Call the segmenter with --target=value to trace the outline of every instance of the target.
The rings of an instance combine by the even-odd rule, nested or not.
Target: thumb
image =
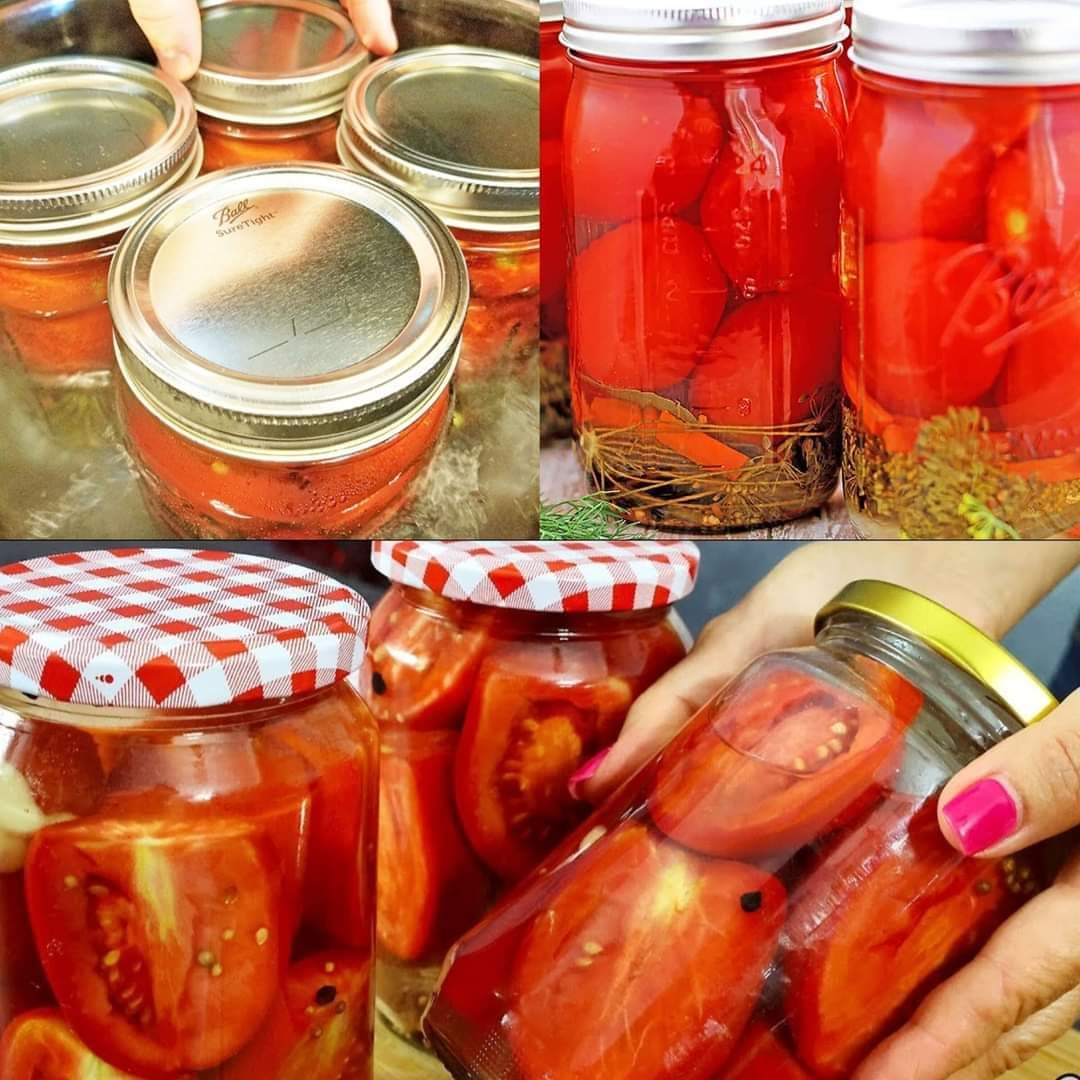
[[[1060,835],[1080,824],[1080,690],[1043,720],[1002,742],[959,773],[944,789],[939,804],[939,819],[943,833],[951,844],[965,854],[995,857],[1011,854],[1048,838]]]
[[[189,79],[195,74],[201,61],[201,20],[196,0],[130,0],[130,9],[135,20],[151,44],[162,68],[169,74],[182,81]]]
[[[398,49],[398,41],[392,19],[390,7],[388,0],[344,0],[348,12],[365,48],[379,55],[389,55]]]

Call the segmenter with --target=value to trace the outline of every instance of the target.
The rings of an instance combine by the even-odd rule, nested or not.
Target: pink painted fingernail
[[[995,847],[1015,833],[1019,823],[1019,808],[1013,795],[1000,781],[991,778],[979,781],[946,804],[942,812],[957,835],[965,854],[974,855]]]
[[[576,799],[582,800],[582,786],[596,774],[605,759],[611,751],[611,746],[601,751],[591,758],[577,771],[571,776],[568,782],[568,786],[571,796]]]

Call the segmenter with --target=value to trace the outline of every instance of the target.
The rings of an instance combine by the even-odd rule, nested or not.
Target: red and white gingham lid
[[[0,567],[0,686],[54,700],[87,705],[160,709],[213,707],[233,702],[283,698],[334,684],[362,664],[369,610],[363,597],[320,572],[278,561],[226,552],[171,549],[126,549],[57,554]]]
[[[449,599],[499,607],[541,612],[601,612],[639,610],[668,605],[690,594],[694,585],[701,555],[695,543],[684,541],[602,541],[509,543],[503,542],[377,541],[373,549],[374,566],[394,582],[429,590]]]

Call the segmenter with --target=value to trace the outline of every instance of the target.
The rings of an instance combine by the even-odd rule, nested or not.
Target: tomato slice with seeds
[[[731,1064],[715,1080],[812,1080],[809,1074],[796,1059],[778,1034],[776,1026],[759,1019],[753,1022],[731,1055]]]
[[[381,726],[395,724],[421,729],[457,728],[461,727],[476,671],[486,650],[495,614],[484,609],[444,603],[431,610],[421,609],[396,588],[386,593],[372,612],[368,650],[361,678],[371,710]]]
[[[568,881],[535,919],[521,945],[514,972],[509,1035],[525,1080],[553,1077],[568,1080],[704,1080],[725,1064],[754,1010],[772,962],[786,908],[784,888],[771,875],[747,865],[703,858],[665,841],[639,822],[626,822],[591,848],[572,871]]]
[[[116,1069],[92,1053],[79,1039],[64,1020],[60,1012],[54,1009],[41,1009],[21,1016],[6,1029],[0,1045],[0,1075],[5,1080],[114,1080],[139,1080],[130,1074]]]
[[[249,1046],[223,1068],[223,1080],[371,1080],[371,966],[363,954],[337,950],[316,953],[290,967],[284,981],[284,988],[268,1018]]]
[[[786,661],[764,661],[730,689],[712,713],[691,724],[663,754],[648,805],[655,824],[674,840],[698,851],[727,858],[753,858],[793,852],[835,826],[894,775],[899,767],[907,724],[882,709]]]
[[[236,1052],[254,1033],[269,1007],[288,952],[287,934],[283,932],[281,866],[272,842],[257,825],[241,817],[227,817],[213,809],[200,810],[157,792],[146,795],[110,797],[97,815],[45,828],[34,838],[27,856],[26,889],[35,941],[53,991],[73,1029],[94,1052],[116,1066],[151,1078],[216,1066]]]
[[[544,642],[507,645],[491,653],[480,669],[458,750],[455,777],[457,807],[465,833],[480,858],[505,880],[516,880],[529,871],[587,815],[587,807],[571,798],[566,784],[583,762],[616,739],[635,694],[630,680],[610,675],[601,650],[588,642]]]
[[[940,835],[935,804],[895,797],[880,806],[860,828],[843,837],[822,856],[815,870],[803,881],[784,934],[784,967],[788,976],[787,1013],[799,1057],[823,1080],[842,1080],[851,1074],[865,1055],[906,1019],[929,986],[969,957],[1019,903],[1021,894],[1036,889],[1029,871],[1012,862],[1011,870],[987,861],[961,858]]]

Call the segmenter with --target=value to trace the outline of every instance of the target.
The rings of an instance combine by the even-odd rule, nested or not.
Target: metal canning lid
[[[182,84],[159,70],[134,61],[66,55],[0,69],[0,243],[15,245],[45,245],[85,240],[124,231],[154,198],[198,174],[203,159],[191,95]]]
[[[815,622],[818,631],[838,613],[854,611],[873,616],[919,639],[946,659],[988,686],[1022,723],[1031,724],[1042,718],[1058,705],[1057,700],[1035,675],[1005,648],[954,612],[916,592],[887,582],[864,580],[851,583],[820,611]]]
[[[258,460],[292,462],[341,459],[385,442],[422,417],[449,385],[456,365],[468,294],[467,270],[459,246],[437,217],[409,196],[335,166],[296,163],[224,170],[210,175],[156,203],[127,233],[113,260],[108,284],[119,368],[130,390],[158,419],[186,438],[222,453]]]
[[[370,58],[343,8],[317,0],[201,0],[203,51],[201,66],[189,84],[199,112],[221,119],[255,124],[282,125],[316,119],[340,111],[349,83]]]
[[[547,22],[559,21],[563,19],[563,0],[540,0],[540,22]]]
[[[539,65],[536,60],[487,48],[451,45],[413,50],[374,63],[355,80],[348,94],[338,136],[339,156],[344,164],[404,189],[429,206],[451,227],[491,232],[534,231],[539,228]]]
[[[646,0],[565,0],[563,40],[567,47],[581,54],[646,61],[693,60],[729,61],[783,55],[826,47],[843,41],[847,35],[842,0],[725,0]]]
[[[861,0],[854,10],[852,58],[856,64],[873,71],[915,80],[967,85],[1071,85],[1080,81],[1080,6],[1073,0],[1026,0],[1022,3],[1004,3],[999,0]]]

